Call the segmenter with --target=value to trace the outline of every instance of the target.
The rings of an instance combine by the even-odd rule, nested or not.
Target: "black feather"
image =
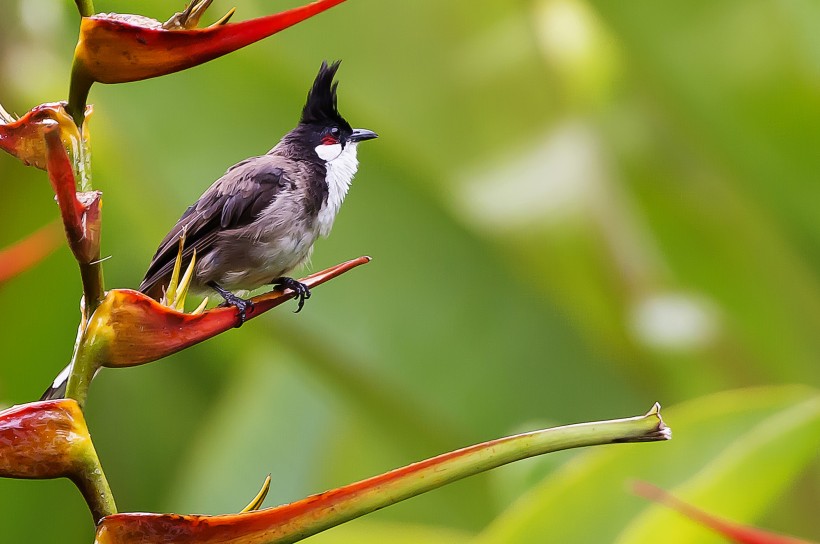
[[[337,90],[338,82],[332,82],[340,65],[341,61],[336,61],[329,65],[324,60],[308,95],[307,100],[302,112],[301,123],[326,126],[335,125],[350,130],[350,126],[347,122],[339,113],[337,107]]]

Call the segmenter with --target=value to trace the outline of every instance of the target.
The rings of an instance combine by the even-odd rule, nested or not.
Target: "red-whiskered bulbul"
[[[328,235],[358,167],[357,148],[359,142],[378,137],[374,132],[364,129],[353,129],[337,110],[337,84],[333,81],[340,62],[323,63],[309,92],[298,125],[284,136],[278,144],[265,155],[249,158],[233,166],[209,187],[195,203],[188,208],[160,244],[138,289],[156,299],[160,298],[170,279],[177,255],[180,236],[185,232],[182,266],[186,268],[195,249],[197,258],[190,288],[196,292],[217,291],[227,303],[238,308],[241,326],[251,302],[234,294],[233,290],[251,290],[271,283],[298,292],[298,313],[310,295],[309,287],[285,275],[309,259],[317,237]],[[42,400],[63,396],[68,375],[67,367],[43,395]]]
[[[217,291],[227,303],[238,308],[241,326],[249,302],[231,292],[237,290],[252,290],[270,283],[298,292],[298,312],[310,294],[307,286],[285,275],[310,258],[316,238],[328,235],[358,167],[357,148],[359,142],[378,137],[373,131],[352,128],[337,110],[337,83],[332,82],[340,62],[329,65],[324,61],[310,91],[298,125],[265,155],[247,159],[229,168],[223,176],[214,182],[194,204],[189,207],[162,241],[139,288],[143,292],[158,300],[170,278],[178,251],[179,237],[185,232],[183,267],[189,262],[194,251],[197,255],[191,287],[194,292]]]

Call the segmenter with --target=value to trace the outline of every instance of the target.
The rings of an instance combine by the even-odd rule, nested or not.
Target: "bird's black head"
[[[301,140],[315,148],[318,154],[325,160],[332,154],[334,149],[337,156],[349,143],[355,143],[378,137],[374,132],[364,129],[352,129],[350,125],[340,114],[337,107],[337,92],[338,82],[334,82],[335,75],[342,61],[336,61],[330,64],[324,61],[307,96],[307,100],[303,109],[299,125],[296,130]],[[326,148],[324,152],[319,151]]]
[[[302,112],[301,123],[310,125],[323,126],[334,126],[351,131],[351,127],[343,117],[339,114],[337,106],[337,92],[338,82],[333,81],[341,61],[336,61],[329,65],[324,61],[321,66],[318,74],[308,94],[307,100]]]

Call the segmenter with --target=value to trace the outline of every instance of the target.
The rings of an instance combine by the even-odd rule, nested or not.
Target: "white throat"
[[[357,149],[358,142],[351,142],[343,147],[339,144],[331,145],[321,145],[316,147],[316,152],[318,156],[326,161],[326,180],[328,187],[328,195],[326,200],[319,212],[317,220],[318,224],[319,234],[326,237],[330,232],[336,215],[347,193],[353,178],[357,171],[358,166]]]

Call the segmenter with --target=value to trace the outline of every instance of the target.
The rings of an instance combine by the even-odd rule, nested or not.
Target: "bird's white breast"
[[[328,193],[327,199],[320,210],[317,219],[318,232],[322,236],[328,236],[333,224],[336,215],[347,193],[353,178],[357,171],[358,166],[357,149],[358,142],[352,142],[343,147],[339,145],[321,145],[316,148],[317,154],[326,161]]]

